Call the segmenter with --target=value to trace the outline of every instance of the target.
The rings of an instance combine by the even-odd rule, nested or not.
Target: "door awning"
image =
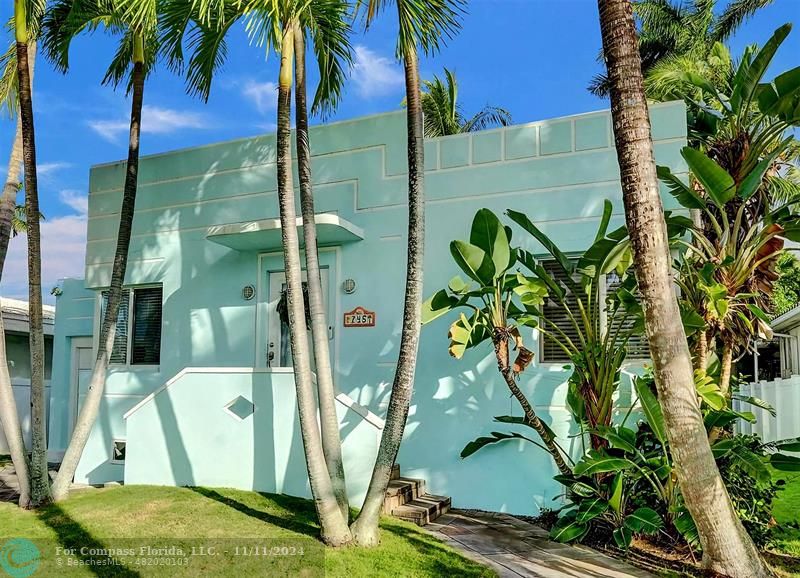
[[[276,218],[249,222],[218,225],[210,227],[207,231],[206,238],[211,241],[239,251],[261,251],[276,250],[282,248],[282,240],[280,219]],[[318,242],[318,246],[336,246],[363,240],[364,234],[362,229],[335,214],[327,213],[315,215]],[[297,217],[298,234],[301,246],[303,245],[303,227],[301,217]]]

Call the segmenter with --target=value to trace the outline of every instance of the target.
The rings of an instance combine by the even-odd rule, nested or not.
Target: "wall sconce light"
[[[251,300],[255,297],[256,291],[255,287],[251,284],[249,285],[245,285],[242,289],[242,298],[247,301]]]
[[[345,294],[353,294],[356,289],[356,281],[350,278],[345,280],[342,284],[342,288]]]

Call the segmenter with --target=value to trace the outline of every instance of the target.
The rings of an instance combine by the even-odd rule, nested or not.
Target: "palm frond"
[[[348,16],[349,6],[344,0],[313,0],[301,19],[301,25],[308,30],[313,40],[313,46],[319,70],[320,79],[312,106],[312,113],[326,116],[338,106],[343,90],[347,82],[348,72],[352,63],[352,55],[350,41],[351,28]]]
[[[716,41],[725,41],[749,18],[757,11],[762,8],[771,4],[774,0],[733,0],[716,20],[711,33],[712,39]]]
[[[8,114],[9,118],[15,118],[17,113],[18,105],[17,87],[18,89],[17,77],[16,44],[12,41],[8,48],[0,57],[0,105]]]
[[[491,127],[502,126],[509,126],[512,122],[512,118],[510,113],[503,108],[491,106],[486,106],[465,123],[462,128],[463,132],[470,132],[484,130]]]
[[[367,28],[380,13],[390,5],[395,3],[398,13],[399,29],[396,55],[399,59],[417,49],[429,55],[439,50],[442,41],[453,37],[460,29],[462,16],[466,10],[466,0],[356,0],[356,15],[362,15]]]

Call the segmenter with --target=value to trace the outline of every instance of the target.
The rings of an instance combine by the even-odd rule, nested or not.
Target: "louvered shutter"
[[[162,319],[162,287],[157,287],[136,289],[134,293],[134,305],[132,331],[131,364],[158,365],[160,361],[161,331]]]
[[[111,364],[126,364],[127,360],[130,292],[127,289],[122,292],[116,323],[116,329],[112,351],[109,360]],[[102,292],[103,302],[101,312],[101,321],[104,316],[108,298],[108,291]]]
[[[649,348],[646,335],[642,333],[635,333],[629,339],[627,345],[627,359],[649,359]],[[620,277],[613,272],[606,275],[606,295],[610,294],[620,286]],[[623,321],[623,315],[620,311],[613,322],[611,330],[615,331]],[[635,323],[635,318],[629,317],[622,326],[621,333],[631,328]]]
[[[552,322],[575,343],[579,341],[576,329],[563,307],[548,297],[542,309],[543,317]],[[548,363],[567,363],[572,362],[566,353],[550,335],[543,335],[541,353],[542,361]],[[563,288],[568,277],[555,261],[549,260],[540,263],[552,278],[558,281]],[[567,291],[565,298],[569,309],[577,319],[579,315],[577,304],[577,299],[571,292]],[[556,333],[550,323],[542,323],[543,328],[549,333]],[[574,273],[573,278],[579,282],[579,275]],[[563,336],[559,336],[562,341]]]

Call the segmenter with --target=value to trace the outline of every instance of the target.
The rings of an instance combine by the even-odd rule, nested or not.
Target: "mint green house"
[[[75,482],[223,486],[308,496],[309,492],[297,419],[291,360],[281,306],[284,284],[276,194],[274,134],[144,157],[141,162],[140,185],[126,284],[129,289],[119,317],[116,343],[101,412],[76,475]],[[381,432],[398,351],[405,269],[406,189],[405,113],[400,111],[315,127],[311,134],[321,256],[347,477],[354,504],[364,495]],[[614,225],[623,222],[620,183],[608,111],[581,115],[426,141],[426,295],[443,285],[457,272],[448,250],[449,240],[466,237],[474,212],[485,206],[500,214],[509,207],[529,214],[565,251],[581,251],[591,243],[606,197],[614,203]],[[405,474],[426,479],[430,492],[451,496],[456,506],[532,514],[558,494],[549,457],[530,444],[501,444],[461,461],[459,452],[468,441],[493,430],[492,416],[521,413],[499,377],[490,349],[471,351],[460,362],[447,356],[448,321],[445,317],[424,328],[411,411],[399,459]],[[49,444],[54,459],[64,450],[91,371],[105,287],[109,284],[125,167],[122,161],[91,168],[85,280],[64,280],[57,306],[51,386]],[[520,381],[538,411],[563,439],[575,430],[565,407],[565,359],[531,335],[538,348],[534,364]],[[657,161],[685,173],[679,151],[686,141],[685,108],[678,102],[651,107]],[[626,377],[620,391],[622,407],[630,400]],[[527,249],[544,253],[529,239]]]

